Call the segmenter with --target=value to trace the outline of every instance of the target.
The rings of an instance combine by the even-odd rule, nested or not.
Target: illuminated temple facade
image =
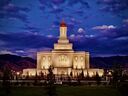
[[[89,60],[90,56],[89,52],[81,51],[74,51],[73,48],[73,44],[69,42],[68,38],[67,37],[67,26],[63,20],[60,25],[60,34],[58,42],[54,44],[54,49],[51,51],[47,51],[37,52],[37,68],[35,69],[24,69],[23,71],[23,75],[29,74],[30,75],[35,75],[37,73],[38,75],[41,71],[45,76],[48,72],[49,65],[50,66],[52,66],[54,68],[53,71],[56,76],[62,75],[66,76],[70,75],[71,71],[73,76],[77,76],[79,74],[83,71],[84,75],[86,76],[88,73],[91,76],[96,74],[96,71],[101,77],[103,74],[103,69],[91,69],[89,64]]]

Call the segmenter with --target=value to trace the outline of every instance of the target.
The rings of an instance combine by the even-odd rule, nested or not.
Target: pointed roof
[[[66,23],[65,23],[63,19],[60,24],[60,27],[67,27]]]

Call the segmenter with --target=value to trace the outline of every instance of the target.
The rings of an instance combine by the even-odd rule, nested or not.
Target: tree
[[[3,89],[5,93],[5,96],[10,96],[11,92],[11,81],[10,83],[11,75],[11,71],[9,66],[5,66],[3,70],[3,82],[2,86],[3,84]]]
[[[89,72],[87,70],[86,80],[90,80]]]
[[[113,69],[112,76],[112,82],[111,82],[114,87],[118,87],[118,85],[119,85],[122,78],[122,69],[120,64],[115,64]]]
[[[34,78],[34,84],[35,86],[38,85],[38,78],[39,80],[37,73],[37,71]]]
[[[81,83],[81,75],[77,73],[77,80],[79,86]]]
[[[68,84],[71,85],[72,83],[71,82],[71,78],[68,74]]]
[[[101,82],[101,78],[98,73],[97,71],[95,77],[95,79],[98,86]]]
[[[41,79],[44,79],[44,74],[41,70],[40,75]]]
[[[70,77],[74,76],[73,75],[72,70],[70,73]]]
[[[84,74],[83,69],[80,75],[82,81],[84,78]]]
[[[56,87],[54,83],[55,83],[55,74],[54,76],[52,69],[53,71],[53,67],[51,65],[48,70],[47,79],[46,83],[47,81],[46,86],[46,91],[48,92],[46,92],[48,96],[56,96],[57,95],[56,92]]]

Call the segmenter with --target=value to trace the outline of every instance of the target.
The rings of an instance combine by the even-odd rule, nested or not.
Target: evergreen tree
[[[83,69],[80,75],[81,80],[85,79],[84,78],[84,74]]]
[[[55,83],[55,74],[54,76],[52,69],[53,71],[53,67],[51,65],[48,70],[47,78],[46,85],[46,91],[48,92],[46,92],[48,96],[56,96],[57,95],[56,92],[56,87],[54,83]]]
[[[37,72],[36,72],[34,80],[34,84],[35,86],[38,85],[38,77]]]
[[[77,73],[77,80],[79,86],[81,83],[81,75]]]
[[[10,83],[11,75],[11,71],[9,67],[10,66],[5,66],[3,70],[3,82],[2,86],[3,84],[3,89],[5,93],[4,92],[5,96],[10,96],[11,94],[11,81]]]
[[[101,82],[101,78],[98,73],[97,71],[95,77],[95,79],[98,86]]]
[[[86,80],[90,80],[89,72],[87,70]]]
[[[42,80],[43,79],[44,81],[44,74],[41,70],[40,76]]]
[[[73,75],[72,70],[70,73],[70,77],[74,76]]]
[[[72,77],[68,76],[68,84],[71,85],[71,78]]]
[[[121,64],[115,64],[113,69],[112,76],[112,82],[111,82],[114,87],[118,87],[118,85],[119,85],[122,78],[122,69],[120,65]]]

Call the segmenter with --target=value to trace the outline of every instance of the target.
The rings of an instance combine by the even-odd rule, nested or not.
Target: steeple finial
[[[60,27],[67,27],[66,23],[65,23],[64,19],[63,19],[60,24]]]

